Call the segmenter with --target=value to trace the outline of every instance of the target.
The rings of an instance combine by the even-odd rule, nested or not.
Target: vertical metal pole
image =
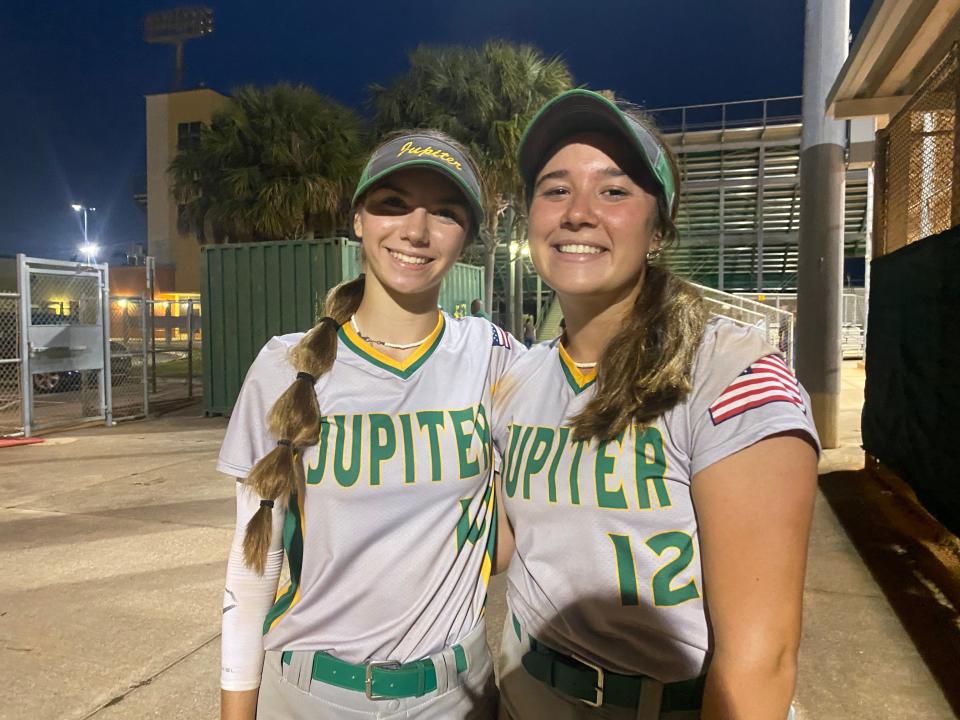
[[[960,68],[957,64],[960,51],[960,46],[955,41],[950,52],[954,59],[953,63],[954,69],[949,82],[954,93],[953,155],[953,170],[951,182],[951,227],[960,224],[960,113],[960,74]]]
[[[515,275],[514,282],[513,313],[513,323],[515,327],[515,334],[522,342],[524,330],[523,306],[524,286],[524,277],[523,258],[519,241],[519,233],[517,233],[517,249],[514,270]]]
[[[536,281],[536,323],[538,327],[542,321],[541,313],[542,307],[542,281],[539,273],[535,273]]]
[[[17,277],[19,301],[20,346],[21,370],[22,418],[24,437],[31,437],[33,421],[32,392],[32,376],[30,368],[30,345],[29,336],[31,321],[31,300],[29,270],[25,254],[17,254]]]
[[[863,361],[866,362],[866,351],[867,331],[869,312],[870,280],[873,245],[874,179],[873,167],[869,166],[867,170],[867,194],[865,214],[865,255],[864,296],[863,329]]]
[[[721,149],[720,175],[719,216],[719,246],[718,269],[718,281],[717,286],[722,292],[725,288],[725,187],[723,153]]]
[[[756,209],[756,231],[757,259],[756,270],[757,274],[756,281],[757,292],[762,293],[764,289],[763,279],[764,255],[764,231],[763,227],[764,217],[765,153],[765,148],[762,144],[758,150],[757,204]]]
[[[814,418],[823,449],[839,446],[838,424],[841,362],[841,313],[844,209],[844,163],[845,123],[827,118],[825,114],[826,96],[836,79],[848,53],[849,0],[806,0],[803,90],[803,125],[801,151],[801,194],[797,313],[797,373],[810,395]]]
[[[188,299],[187,304],[187,332],[188,338],[187,342],[188,364],[188,397],[192,399],[193,395],[193,325],[192,321],[193,315],[193,299]]]
[[[145,417],[149,414],[148,350],[147,340],[148,326],[147,309],[148,305],[146,297],[142,295],[140,303],[141,313],[141,351],[143,402],[143,411]]]
[[[155,300],[155,258],[149,255],[146,259],[146,276],[149,299],[147,306],[149,313],[149,345],[151,356],[151,376],[152,392],[156,394],[156,361],[154,304]]]
[[[111,315],[109,293],[109,271],[107,263],[97,266],[99,274],[99,280],[101,288],[101,315],[103,327],[104,359],[104,365],[101,377],[101,405],[104,413],[105,425],[112,426],[112,359],[110,335],[110,325]]]
[[[182,87],[183,74],[184,58],[184,44],[182,40],[175,43],[176,69],[175,90],[179,91]]]

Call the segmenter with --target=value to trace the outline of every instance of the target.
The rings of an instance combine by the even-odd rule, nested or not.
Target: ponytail
[[[302,449],[316,444],[320,435],[321,413],[314,386],[318,379],[331,368],[336,357],[338,329],[356,312],[363,297],[365,280],[362,274],[353,280],[339,284],[330,290],[324,302],[324,315],[290,352],[291,361],[297,371],[296,379],[272,406],[267,418],[270,431],[278,445],[254,466],[246,482],[261,498],[261,506],[248,523],[243,544],[246,565],[262,575],[272,535],[272,508],[276,502],[286,509],[292,493],[298,493],[302,501],[305,486],[301,458]]]
[[[691,285],[659,265],[647,265],[642,286],[634,305],[617,335],[610,340],[598,364],[596,392],[587,405],[572,421],[574,439],[607,442],[618,436],[633,422],[645,426],[684,399],[691,389],[692,366],[703,335],[707,315],[700,295]]]

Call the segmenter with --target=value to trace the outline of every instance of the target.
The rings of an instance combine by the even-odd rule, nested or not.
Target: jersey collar
[[[403,379],[408,378],[421,367],[433,353],[442,339],[445,329],[445,320],[443,312],[438,312],[438,321],[433,331],[405,360],[396,360],[385,354],[359,336],[349,322],[341,326],[338,332],[339,337],[350,350],[364,360]]]
[[[592,385],[596,380],[597,374],[596,367],[592,368],[585,372],[580,369],[569,355],[561,343],[558,343],[559,356],[561,367],[570,387],[573,389],[574,393],[579,394]]]

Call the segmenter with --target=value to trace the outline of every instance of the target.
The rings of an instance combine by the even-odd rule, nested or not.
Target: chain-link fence
[[[15,293],[0,293],[0,436],[21,434],[23,430],[22,411],[22,388],[20,382],[21,373],[20,342],[19,295]]]
[[[151,407],[157,403],[175,402],[202,396],[201,305],[197,299],[146,301],[149,308],[148,329],[152,342],[149,348],[149,385]]]
[[[956,162],[960,149],[960,135],[956,121],[960,72],[960,54],[956,43],[941,63],[906,105],[877,136],[876,201],[874,232],[874,256],[885,255],[907,244],[943,231],[960,223],[960,163]]]
[[[121,420],[145,415],[148,409],[146,349],[145,345],[147,321],[145,302],[142,298],[112,297],[110,303],[110,358],[113,410],[114,420]]]
[[[110,305],[111,326],[110,338],[114,417],[120,419],[139,416],[173,406],[202,396],[202,374],[200,300],[148,300],[138,297],[112,297]]]

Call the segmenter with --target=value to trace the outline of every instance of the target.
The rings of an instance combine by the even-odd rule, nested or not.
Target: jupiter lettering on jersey
[[[667,457],[661,432],[656,426],[641,427],[634,424],[614,439],[602,445],[572,438],[572,428],[566,426],[554,427],[513,424],[509,429],[502,476],[506,497],[515,500],[545,499],[549,502],[580,506],[588,504],[601,509],[616,511],[641,511],[666,509],[672,505],[666,477]],[[593,452],[584,452],[589,445],[594,445]]]
[[[492,462],[492,445],[486,409],[482,403],[461,409],[429,410],[397,414],[375,413],[345,415],[335,414],[323,417],[316,456],[308,466],[306,479],[307,485],[318,485],[326,480],[344,488],[352,488],[362,483],[375,488],[388,484],[401,486],[422,483],[440,482],[444,478],[473,479],[485,472]]]

